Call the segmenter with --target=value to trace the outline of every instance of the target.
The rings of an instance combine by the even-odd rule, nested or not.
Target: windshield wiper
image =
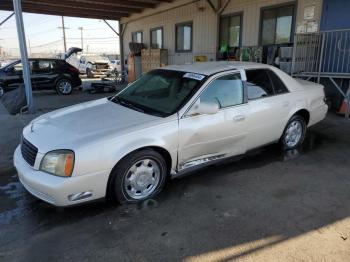
[[[111,99],[112,102],[115,102],[119,104],[134,110],[137,111],[144,113],[145,111],[142,109],[136,106],[132,103],[126,100],[122,99],[121,99],[117,96]]]
[[[164,117],[165,115],[164,113],[155,109],[154,109],[140,105],[136,105],[136,104],[124,99],[117,96],[113,96],[115,97],[110,97],[109,100],[115,103],[117,103],[121,105],[143,113],[161,117]]]

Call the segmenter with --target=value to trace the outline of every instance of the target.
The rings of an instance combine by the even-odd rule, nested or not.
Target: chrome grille
[[[21,148],[21,152],[23,157],[29,165],[34,166],[34,165],[38,151],[38,149],[28,141],[24,138],[22,138]]]

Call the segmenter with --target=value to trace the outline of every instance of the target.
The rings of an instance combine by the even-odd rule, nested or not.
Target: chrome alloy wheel
[[[61,81],[58,86],[59,91],[63,94],[69,94],[71,92],[72,88],[72,86],[70,82],[66,81]]]
[[[160,168],[159,164],[155,161],[151,159],[146,158],[138,161],[132,165],[127,172],[124,181],[124,189],[127,195],[131,198],[138,200],[146,198],[152,194],[156,189],[160,181]]]
[[[297,120],[293,120],[295,121],[290,122],[287,128],[285,133],[284,140],[287,146],[290,147],[295,147],[299,142],[302,137],[303,133],[303,127],[301,122]]]

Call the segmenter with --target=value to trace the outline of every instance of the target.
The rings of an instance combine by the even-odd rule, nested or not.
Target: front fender
[[[95,172],[103,170],[112,170],[119,161],[127,155],[136,150],[147,147],[158,147],[167,151],[171,157],[172,161],[171,166],[171,170],[176,167],[177,158],[178,136],[178,122],[174,120],[152,127],[146,128],[114,137],[114,136],[107,139],[102,139],[98,142],[90,144],[79,149],[76,153],[76,165],[74,169],[74,175],[83,175],[90,172]]]
[[[176,169],[177,160],[178,138],[178,126],[176,121],[169,126],[157,129],[159,130],[152,129],[144,133],[153,134],[151,135],[144,136],[141,134],[135,135],[136,137],[133,135],[122,140],[125,140],[121,143],[119,143],[118,150],[115,151],[110,160],[113,167],[123,158],[127,155],[138,149],[142,148],[153,147],[158,147],[168,152],[171,157],[172,161],[171,166],[171,170]],[[164,132],[164,129],[169,130]]]

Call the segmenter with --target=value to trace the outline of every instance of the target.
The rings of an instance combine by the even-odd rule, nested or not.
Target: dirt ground
[[[292,152],[282,152],[277,145],[268,146],[250,154],[238,161],[230,161],[201,170],[182,178],[170,181],[162,194],[157,198],[138,205],[112,206],[103,201],[70,208],[56,208],[31,196],[20,184],[12,164],[12,154],[19,141],[22,128],[33,116],[9,116],[0,104],[0,261],[211,261],[350,261],[350,121],[330,113],[324,121],[310,129],[303,147]],[[40,114],[68,105],[109,95],[107,94],[89,94],[76,91],[72,96],[62,97],[50,92],[36,93],[34,98]]]

